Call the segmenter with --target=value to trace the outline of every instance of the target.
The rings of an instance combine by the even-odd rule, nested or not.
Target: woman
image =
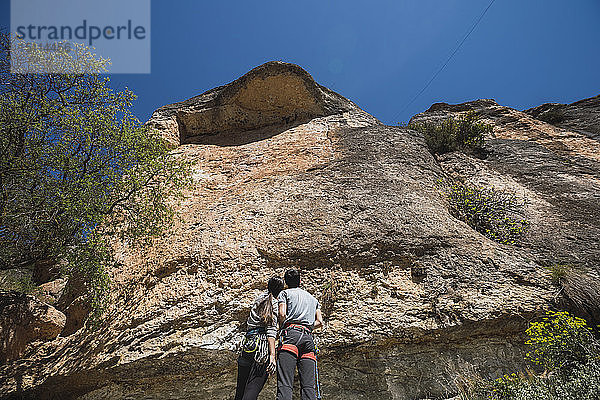
[[[284,287],[284,281],[279,277],[272,277],[268,283],[268,290],[261,294],[253,303],[247,322],[247,331],[238,360],[238,373],[235,400],[256,400],[269,375],[276,372],[276,360],[275,341],[278,329],[277,314],[278,307],[277,298]]]

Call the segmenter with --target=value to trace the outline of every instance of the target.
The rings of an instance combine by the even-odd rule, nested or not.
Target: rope
[[[448,58],[445,62],[420,91],[413,97],[411,101],[407,104],[394,116],[393,120],[395,120],[425,91],[448,64],[461,47],[483,18],[489,9],[496,0],[492,0],[489,4],[481,14],[474,24]]]
[[[314,354],[315,352],[315,376],[316,396],[316,400],[321,400],[322,398],[320,387],[319,378],[318,367],[317,358],[318,360],[317,354],[319,353],[318,342],[316,338],[314,338],[315,349]]]

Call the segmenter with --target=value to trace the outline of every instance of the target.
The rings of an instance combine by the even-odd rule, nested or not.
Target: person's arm
[[[317,329],[323,327],[323,320],[321,310],[319,307],[316,311],[315,316],[315,322],[313,328],[313,329]]]
[[[268,374],[272,374],[276,372],[276,357],[275,342],[275,338],[273,337],[268,337],[267,340],[268,340],[269,350],[269,362],[267,368],[267,370]]]
[[[279,305],[278,314],[280,328],[281,326],[283,330],[283,325],[285,321],[287,312],[287,304],[284,302],[280,302]]]

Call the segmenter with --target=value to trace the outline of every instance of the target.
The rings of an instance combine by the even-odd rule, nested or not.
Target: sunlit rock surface
[[[581,100],[570,104],[548,103],[524,111],[536,118],[541,119],[558,127],[577,132],[596,140],[600,141],[600,95],[590,98]]]
[[[52,306],[42,302],[30,295],[13,292],[0,291],[0,362],[4,364],[21,357],[29,344],[36,342],[41,342],[55,339],[65,327],[66,316]]]
[[[384,125],[343,97],[315,83],[308,73],[295,65],[272,61],[255,69],[238,80],[181,103],[159,108],[148,122],[173,144],[174,153],[193,162],[194,179],[181,206],[181,219],[170,232],[142,251],[118,244],[119,267],[111,271],[113,278],[112,304],[104,324],[95,331],[85,327],[71,335],[29,347],[22,359],[1,366],[0,391],[5,397],[111,399],[232,399],[236,367],[234,350],[241,337],[251,301],[264,288],[268,278],[292,266],[302,268],[304,286],[322,300],[327,327],[319,334],[321,387],[325,399],[389,399],[450,398],[457,394],[457,382],[468,376],[496,377],[519,368],[524,351],[522,333],[528,322],[552,303],[557,295],[542,264],[552,257],[579,257],[590,265],[598,258],[599,226],[597,219],[600,171],[598,143],[581,134],[555,128],[523,113],[484,100],[460,106],[438,105],[415,118],[437,118],[477,106],[495,126],[495,138],[489,138],[491,152],[485,161],[456,153],[434,159],[419,132]],[[494,243],[450,215],[441,185],[454,179],[493,184],[516,191],[530,202],[531,233],[522,248]],[[274,382],[270,379],[263,398],[273,395]]]

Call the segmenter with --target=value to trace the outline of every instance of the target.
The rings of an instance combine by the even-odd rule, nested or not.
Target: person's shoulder
[[[300,288],[298,288],[304,296],[315,299],[316,301],[316,297],[314,296],[309,292],[304,289]]]
[[[289,290],[290,289],[285,289],[281,291],[277,297],[277,298],[281,303],[281,301],[285,301],[287,298],[287,290]]]
[[[266,292],[262,292],[255,298],[254,303],[258,304],[262,302],[268,297],[269,293],[268,291],[264,291]]]
[[[277,297],[273,296],[271,300],[274,307],[276,307],[279,301],[279,297]]]

